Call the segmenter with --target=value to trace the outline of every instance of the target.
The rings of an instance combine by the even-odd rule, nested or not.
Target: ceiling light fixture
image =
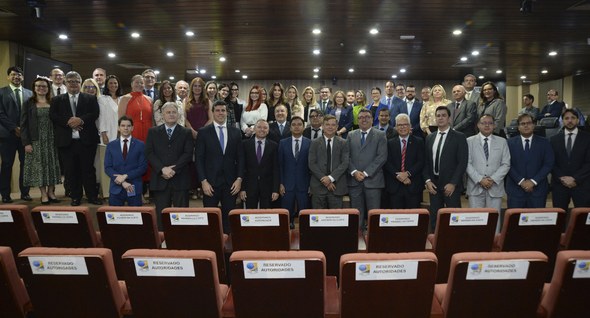
[[[59,34],[58,38],[62,40],[67,40],[68,38],[69,37],[65,34]]]
[[[395,74],[390,77],[394,79],[398,77],[396,74]]]
[[[479,51],[475,50],[471,52],[471,55],[473,56],[477,56],[481,53]]]
[[[116,56],[116,54],[112,52],[110,52],[109,54],[108,52],[108,57],[111,58],[115,58]]]
[[[465,56],[463,56],[459,59],[464,62],[468,60],[469,59]]]
[[[174,80],[176,78],[173,76],[169,76],[170,81],[171,80]]]
[[[199,73],[202,74],[206,74],[206,69],[203,69],[199,70]]]
[[[222,56],[222,57],[219,58],[220,63],[221,62],[225,62],[226,60],[226,58]]]
[[[131,37],[134,38],[139,38],[140,36],[141,35],[137,32],[133,32],[132,34],[131,32]]]
[[[215,79],[218,77],[214,75],[213,76],[212,74],[211,79]]]
[[[173,57],[174,55],[175,54],[171,51],[169,51],[165,54],[169,57]]]
[[[315,73],[318,73],[319,71],[319,67],[318,69],[317,67],[313,69],[314,74]]]
[[[240,73],[240,71],[241,70],[237,69],[236,68],[235,73]]]
[[[244,79],[247,79],[248,77],[248,75],[242,75],[243,80]]]
[[[379,33],[378,29],[374,28],[373,28],[368,32],[372,35],[375,35]]]
[[[317,79],[319,76],[316,74],[314,74],[313,77],[315,79]]]
[[[320,50],[318,49],[314,49],[313,52],[314,55],[319,55],[320,54]]]
[[[160,73],[160,71],[158,70],[154,70],[154,74],[157,75],[161,74]]]
[[[452,34],[456,36],[460,35],[462,34],[462,30],[458,29],[454,29],[456,30],[453,30]]]
[[[500,69],[496,70],[497,75],[498,74],[501,74],[503,71]]]
[[[549,71],[545,69],[540,72],[543,74],[547,74],[548,72]]]
[[[406,69],[405,68],[401,68],[400,71],[400,73],[405,73],[406,71]]]
[[[523,79],[523,80],[527,78],[525,75],[523,75],[519,77],[521,78],[519,79]]]
[[[558,53],[556,51],[552,51],[547,54],[550,56],[556,56]]]
[[[363,55],[366,54],[366,50],[365,49],[361,49],[360,51],[359,49],[359,54]]]
[[[321,34],[321,30],[318,28],[316,28],[312,30],[312,33],[316,35],[317,35]]]
[[[482,79],[486,78],[482,75],[481,75],[477,78]]]
[[[186,31],[185,34],[186,36],[190,37],[194,36],[194,32],[190,31]]]
[[[350,68],[349,67],[348,72],[353,73],[354,72],[354,68]]]

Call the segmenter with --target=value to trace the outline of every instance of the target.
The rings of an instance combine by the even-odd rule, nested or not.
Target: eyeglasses
[[[261,93],[257,92],[250,92],[251,95],[258,95]]]
[[[520,121],[519,126],[524,126],[533,125],[533,122],[521,122]]]
[[[358,116],[358,119],[363,120],[367,119],[371,119],[373,117],[369,116]]]
[[[410,125],[406,123],[407,124],[396,124],[397,127],[406,127],[410,126]]]
[[[79,80],[67,80],[66,82],[69,84],[79,84],[82,82]]]
[[[494,125],[494,122],[481,122],[478,124],[480,124],[484,126],[489,126]]]

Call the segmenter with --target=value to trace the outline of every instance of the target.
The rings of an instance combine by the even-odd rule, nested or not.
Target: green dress
[[[35,140],[31,142],[33,149],[33,153],[25,153],[23,184],[29,187],[36,187],[56,185],[61,183],[61,177],[58,159],[57,150],[54,144],[54,137],[53,126],[49,116],[49,107],[38,107],[37,112],[39,136],[39,140]]]

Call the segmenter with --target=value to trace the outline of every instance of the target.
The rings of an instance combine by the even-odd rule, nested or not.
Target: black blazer
[[[284,126],[283,132],[281,135],[280,131],[279,126],[277,122],[274,122],[269,125],[269,133],[267,137],[268,138],[278,144],[279,144],[280,140],[290,137],[292,136],[290,129],[290,121],[285,121]]]
[[[70,103],[69,94],[62,94],[54,97],[51,101],[49,114],[54,126],[55,143],[56,147],[66,147],[70,145],[72,138],[72,130],[67,124],[68,120],[73,116]],[[76,111],[76,116],[83,120],[83,128],[79,133],[81,142],[88,145],[99,143],[99,136],[95,121],[96,121],[99,115],[99,106],[96,97],[92,95],[83,93],[79,93]]]
[[[313,141],[312,138],[312,134],[314,133],[311,126],[307,126],[304,130],[303,132],[303,136]],[[318,133],[318,138],[322,136],[323,136],[323,130],[320,130]]]
[[[266,139],[263,154],[259,165],[256,155],[256,137],[242,141],[244,156],[244,176],[242,184],[242,190],[251,193],[256,193],[259,189],[262,196],[269,196],[274,192],[279,192],[279,188],[280,178],[278,160],[278,146],[273,140]]]
[[[563,131],[551,137],[550,142],[555,155],[555,160],[552,172],[552,184],[561,184],[559,178],[563,176],[572,176],[575,180],[579,188],[584,189],[590,189],[590,158],[590,133],[578,129],[578,133],[575,140],[570,157],[568,158],[566,150],[565,133]]]
[[[425,159],[424,142],[421,138],[410,135],[407,143],[405,163],[405,170],[410,173],[411,184],[407,188],[410,193],[418,193],[423,191],[424,183],[422,177],[422,172],[424,168]],[[388,141],[388,158],[383,168],[385,174],[386,190],[390,193],[394,193],[406,186],[396,178],[396,173],[401,171],[401,142],[399,136],[396,136]]]
[[[29,99],[23,106],[21,117],[20,125],[21,129],[21,139],[23,146],[31,145],[33,141],[39,140],[38,121],[37,106],[33,100]]]
[[[21,117],[21,107],[17,105],[16,97],[10,86],[0,88],[0,138],[6,138],[14,134],[15,127],[20,127]],[[26,102],[32,95],[31,91],[21,86],[23,101],[23,107],[26,103]]]
[[[222,152],[214,123],[200,128],[196,142],[196,156],[197,176],[200,183],[205,179],[214,187],[225,184],[231,186],[238,177],[244,178],[244,158],[242,144],[242,135],[240,129],[233,127],[227,127],[227,142],[224,154]]]
[[[456,185],[456,190],[462,191],[463,187],[462,181],[463,175],[466,171],[468,160],[468,147],[465,135],[450,128],[443,147],[439,160],[439,173],[437,186],[444,186],[449,183]],[[436,179],[433,171],[434,167],[433,159],[434,155],[433,150],[435,140],[438,130],[428,136],[426,140],[426,144],[424,174],[424,180],[432,179],[433,183]],[[439,187],[439,191],[443,190]]]
[[[165,124],[159,126],[150,128],[146,139],[145,148],[145,154],[151,167],[150,189],[157,191],[165,190],[169,187],[174,190],[189,190],[191,180],[188,165],[192,160],[194,148],[191,130],[187,128],[177,125],[174,130],[170,139],[168,137]],[[170,179],[166,180],[161,175],[162,168],[168,166],[174,165],[175,176]]]

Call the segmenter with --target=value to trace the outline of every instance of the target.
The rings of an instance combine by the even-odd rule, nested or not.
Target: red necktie
[[[128,139],[124,139],[123,142],[124,142],[123,149],[123,158],[125,161],[127,156],[128,150],[128,144],[127,146]]]
[[[405,162],[407,146],[406,142],[408,142],[404,139],[402,139],[402,142],[403,144],[401,156],[402,156],[401,165],[401,172],[404,172],[405,170]]]

